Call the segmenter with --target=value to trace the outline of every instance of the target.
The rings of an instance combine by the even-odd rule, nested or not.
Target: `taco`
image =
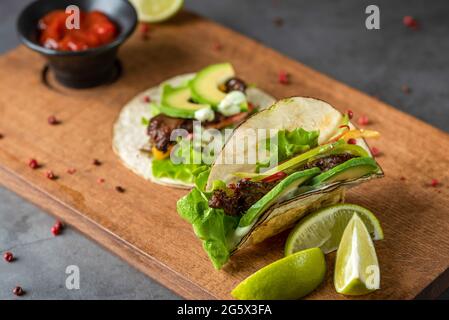
[[[194,231],[202,243],[214,266],[219,269],[227,262],[232,254],[248,245],[258,243],[291,227],[303,216],[322,207],[344,201],[345,191],[348,187],[375,178],[383,177],[383,171],[373,157],[364,139],[378,136],[377,131],[357,129],[350,123],[348,114],[342,114],[326,102],[311,98],[296,97],[282,100],[249,118],[236,129],[216,159],[213,166],[197,173],[194,189],[177,202],[177,210],[182,217],[192,224]],[[257,161],[250,161],[250,151],[259,148],[266,149],[266,156],[257,157]],[[260,138],[250,140],[248,135],[258,130],[271,132]],[[268,165],[273,157],[278,161],[276,165]]]
[[[127,167],[137,174],[156,183],[178,187],[189,188],[193,186],[193,172],[203,164],[174,164],[170,159],[170,155],[178,141],[171,141],[171,133],[176,129],[184,129],[190,133],[193,127],[193,120],[200,121],[203,128],[215,128],[221,130],[234,127],[252,114],[269,106],[275,101],[272,97],[256,87],[247,85],[244,81],[236,77],[234,69],[230,63],[221,63],[208,66],[197,73],[185,74],[169,79],[158,86],[147,90],[138,95],[123,108],[113,128],[113,149]]]

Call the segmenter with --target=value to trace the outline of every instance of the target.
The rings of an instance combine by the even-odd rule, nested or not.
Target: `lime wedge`
[[[231,293],[234,298],[242,300],[289,300],[298,299],[310,293],[323,281],[326,270],[326,264],[324,255],[319,248],[312,248],[294,254],[279,260],[259,270],[240,283]]]
[[[308,248],[319,247],[326,254],[337,249],[346,226],[356,212],[365,224],[371,237],[375,240],[379,240],[383,239],[383,232],[379,222],[372,212],[360,206],[352,204],[337,204],[317,211],[309,215],[300,221],[290,234],[287,240],[285,248],[285,256]]]
[[[360,295],[369,293],[380,288],[380,270],[373,242],[365,225],[356,213],[354,215],[347,226],[343,234],[337,253],[334,277],[334,284],[337,292],[347,295]]]
[[[138,13],[139,20],[143,22],[153,23],[165,21],[174,15],[179,11],[183,4],[183,0],[130,0],[135,7]]]

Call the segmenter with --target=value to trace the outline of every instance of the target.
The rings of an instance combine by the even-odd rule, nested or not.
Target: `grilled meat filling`
[[[228,190],[215,189],[208,203],[209,207],[223,210],[226,215],[234,216],[238,216],[244,213],[255,203],[271,190],[279,181],[272,182],[254,181],[243,179],[236,184],[232,184],[228,186]],[[329,170],[338,165],[341,164],[354,157],[353,155],[346,153],[342,154],[326,156],[312,161],[301,167],[300,171],[316,167],[320,168],[323,172]]]
[[[223,209],[225,214],[233,216],[238,216],[246,211],[274,187],[278,182],[265,183],[267,182],[258,182],[242,179],[235,184],[231,184],[228,191],[219,189],[214,191],[208,203],[211,208]]]
[[[310,169],[316,167],[318,167],[322,172],[327,171],[335,167],[336,166],[341,164],[355,157],[355,156],[352,155],[348,153],[342,153],[344,154],[330,155],[325,157],[319,158],[308,163],[304,166],[303,165],[302,170]]]
[[[245,93],[247,86],[245,82],[239,78],[235,77],[228,79],[225,83],[225,92],[228,93],[232,91],[240,91],[244,93]]]
[[[171,117],[161,114],[159,114],[151,119],[147,129],[147,133],[150,138],[150,143],[154,146],[159,150],[163,152],[167,152],[169,146],[176,143],[174,141],[170,141],[170,136],[172,131],[176,129],[184,129],[189,132],[193,132],[193,124],[192,120],[188,119],[176,118]]]

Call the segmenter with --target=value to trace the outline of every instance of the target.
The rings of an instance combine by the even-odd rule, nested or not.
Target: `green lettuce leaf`
[[[273,142],[271,146],[271,139],[265,140],[266,148],[270,153],[272,157],[277,157],[277,162],[279,163],[294,156],[305,152],[317,146],[318,144],[319,131],[307,131],[301,128],[296,129],[291,131],[283,130],[278,131],[277,136],[277,142]],[[269,159],[265,161],[258,163],[255,171],[259,173],[261,168],[267,168],[270,163]]]
[[[204,193],[195,187],[192,191],[177,202],[177,210],[181,217],[191,223],[195,233],[202,242],[204,248],[216,269],[220,269],[229,259],[230,253],[227,242],[227,238],[230,233],[234,231],[238,224],[240,218],[229,216],[224,214],[223,210],[210,208],[208,202],[210,194]]]
[[[186,140],[181,140],[175,147],[174,152],[179,161],[182,155],[188,155],[189,159],[185,159],[179,163],[175,163],[169,158],[159,160],[157,159],[153,159],[152,166],[152,172],[154,177],[159,178],[169,178],[182,181],[188,183],[194,183],[197,176],[203,171],[207,170],[209,166],[202,163],[195,163],[195,159],[201,160],[201,154],[199,150],[193,147],[193,144]]]
[[[152,163],[152,172],[154,177],[159,178],[170,178],[176,180],[182,181],[188,183],[193,183],[195,178],[194,171],[202,165],[196,164],[175,164],[168,158],[161,160],[154,159]]]

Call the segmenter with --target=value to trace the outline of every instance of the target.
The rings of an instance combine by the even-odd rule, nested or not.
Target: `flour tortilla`
[[[312,98],[302,97],[294,97],[281,100],[270,107],[254,115],[243,123],[235,130],[217,158],[216,163],[212,166],[207,185],[210,191],[214,181],[219,180],[229,183],[236,183],[240,178],[232,174],[236,172],[255,172],[256,164],[249,161],[248,150],[255,149],[260,141],[248,139],[248,132],[254,129],[272,129],[272,136],[280,130],[293,130],[297,128],[302,128],[308,131],[319,130],[320,134],[317,140],[319,144],[326,142],[337,134],[342,120],[342,114],[326,102]],[[298,195],[291,199],[285,200],[274,204],[256,221],[252,225],[247,227],[237,228],[231,246],[234,252],[248,245],[258,243],[291,227],[302,217],[320,208],[344,201],[345,191],[347,187],[355,185],[364,181],[383,176],[383,171],[368,176],[348,181],[337,182]],[[243,163],[232,163],[236,150],[236,146],[243,146],[239,154],[244,159]],[[356,139],[357,144],[365,149],[372,158],[370,150],[363,139]],[[351,129],[356,127],[350,123]]]
[[[179,86],[185,84],[195,76],[194,72],[174,77],[166,81],[160,85],[149,89],[139,94],[124,106],[115,123],[113,129],[113,139],[112,144],[114,152],[119,156],[125,166],[138,175],[146,179],[159,184],[182,188],[191,188],[193,184],[167,178],[157,178],[152,175],[152,158],[149,153],[141,151],[142,147],[148,144],[149,138],[146,131],[146,126],[142,125],[141,118],[151,119],[151,111],[148,103],[144,102],[144,99],[147,95],[152,101],[156,103],[160,102],[163,84],[169,84],[172,86]],[[262,109],[267,107],[274,103],[275,99],[258,88],[247,88],[247,100]]]

